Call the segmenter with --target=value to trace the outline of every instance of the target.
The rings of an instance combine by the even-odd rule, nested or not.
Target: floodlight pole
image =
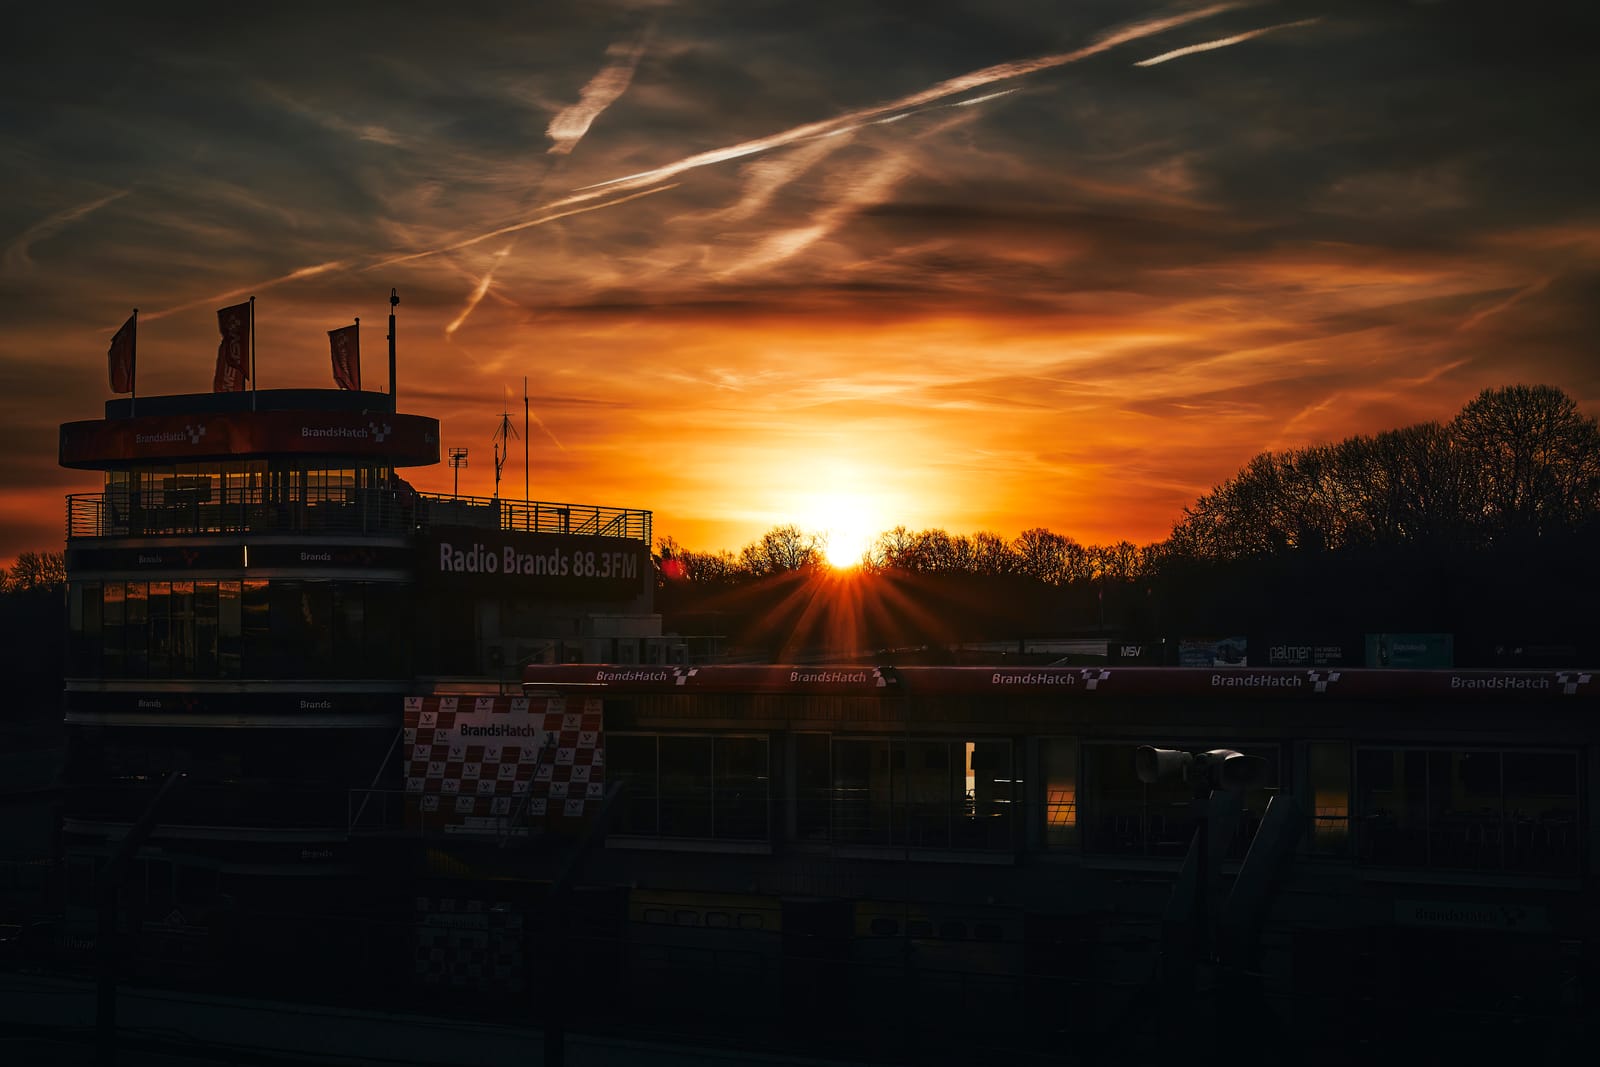
[[[1209,781],[1195,781],[1190,807],[1196,818],[1196,841],[1197,847],[1194,901],[1194,941],[1192,949],[1195,962],[1204,963],[1209,959],[1211,946],[1208,885],[1209,862],[1210,811],[1212,803],[1212,790]]]

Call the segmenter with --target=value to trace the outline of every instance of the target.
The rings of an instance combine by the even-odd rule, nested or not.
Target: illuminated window
[[[832,754],[833,786],[832,832],[834,841],[867,845],[908,845],[915,848],[991,850],[1011,848],[1014,782],[1009,740],[858,740],[834,738]]]
[[[1040,773],[1045,809],[1044,827],[1045,843],[1048,848],[1075,848],[1079,843],[1078,826],[1077,787],[1079,747],[1075,740],[1060,738],[1041,738],[1039,742]]]
[[[1348,744],[1341,742],[1312,742],[1309,746],[1309,775],[1312,809],[1312,829],[1311,852],[1322,855],[1346,855],[1349,847],[1350,759]]]

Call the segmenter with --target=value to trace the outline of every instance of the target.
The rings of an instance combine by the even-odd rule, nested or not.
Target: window
[[[1136,776],[1134,754],[1139,744],[1085,744],[1083,761],[1087,782],[1085,848],[1096,853],[1181,858],[1187,851],[1196,828],[1192,806],[1194,793],[1190,785],[1176,778],[1146,785]],[[1279,787],[1279,758],[1277,746],[1236,746],[1236,751],[1266,759],[1268,767],[1266,785],[1241,793],[1241,809],[1236,831],[1228,846],[1227,859],[1242,859],[1270,799]],[[1201,752],[1218,747],[1214,742],[1174,743],[1162,746]]]
[[[1387,865],[1558,873],[1575,873],[1580,864],[1577,756],[1570,752],[1515,752],[1397,748],[1364,748],[1357,752],[1356,773],[1357,786],[1358,854],[1363,863]]]
[[[1011,769],[1011,746],[1009,740],[861,740],[833,739],[833,839],[838,842],[872,845],[907,845],[918,848],[995,850],[1011,848],[1014,780]]]
[[[769,839],[770,805],[769,744],[765,737],[727,736],[644,735],[609,732],[606,739],[608,775],[627,784],[615,831],[623,835],[758,841]]]
[[[1312,818],[1310,850],[1313,854],[1341,856],[1349,852],[1350,757],[1348,744],[1341,742],[1311,742],[1308,747],[1308,767]]]
[[[1047,848],[1075,848],[1079,844],[1077,801],[1077,786],[1079,747],[1076,740],[1046,737],[1039,740],[1040,777],[1044,802],[1044,843]]]
[[[105,583],[102,620],[103,632],[102,659],[101,669],[104,675],[110,677],[120,677],[127,674],[126,636],[126,582],[113,582]]]
[[[712,739],[708,737],[663,736],[659,738],[660,818],[662,835],[676,837],[710,837],[712,833]]]
[[[655,737],[608,732],[606,736],[607,775],[626,784],[616,816],[616,833],[653,836],[659,832],[658,811],[657,749]]]
[[[793,735],[795,808],[795,838],[801,841],[825,841],[829,838],[830,766],[830,738],[827,734],[801,733]]]
[[[148,583],[141,581],[126,582],[125,625],[126,655],[125,672],[128,677],[141,678],[147,676],[149,669],[149,644]]]
[[[768,837],[768,745],[765,738],[745,737],[717,737],[713,741],[714,796],[713,800],[715,837],[763,840]]]

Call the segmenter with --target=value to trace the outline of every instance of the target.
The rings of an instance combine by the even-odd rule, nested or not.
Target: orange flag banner
[[[136,312],[122,326],[112,338],[108,352],[110,388],[113,393],[133,393],[135,380]]]
[[[348,390],[360,390],[359,322],[352,325],[329,331],[333,377],[340,388]]]
[[[221,309],[217,312],[221,339],[219,345],[213,387],[214,392],[243,391],[249,374],[247,356],[251,305],[247,302]]]

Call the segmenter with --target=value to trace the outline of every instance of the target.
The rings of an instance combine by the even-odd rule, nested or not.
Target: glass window
[[[715,779],[714,814],[714,834],[719,839],[765,840],[768,836],[769,796],[768,744],[764,737],[717,737],[713,744],[713,767]]]
[[[301,660],[298,669],[303,677],[326,678],[334,675],[333,582],[323,581],[304,581],[300,586],[297,624],[300,631]]]
[[[1011,743],[1007,740],[983,740],[951,743],[952,761],[965,761],[964,800],[955,806],[954,844],[960,848],[1001,849],[1009,847],[1011,842],[1014,780],[1011,765]]]
[[[1507,867],[1518,870],[1576,873],[1580,865],[1582,838],[1579,832],[1578,765],[1575,753],[1530,753],[1505,752],[1503,766],[1506,855]]]
[[[1074,739],[1046,737],[1039,740],[1040,777],[1044,802],[1044,842],[1047,848],[1075,848],[1079,844],[1077,802],[1077,788],[1079,745]]]
[[[801,733],[793,735],[795,798],[795,837],[802,841],[823,841],[829,838],[830,740],[827,734]]]
[[[100,658],[103,641],[103,590],[100,582],[77,582],[72,584],[69,602],[69,672],[76,676],[94,677],[103,674]]]
[[[628,784],[617,817],[616,833],[651,836],[709,838],[728,840],[767,840],[770,826],[770,782],[767,739],[760,737],[687,737],[607,733],[607,773]]]
[[[366,583],[336,583],[334,589],[333,611],[332,654],[334,658],[334,674],[341,677],[371,676],[374,669],[368,658],[364,632]]]
[[[219,627],[219,584],[214,581],[198,581],[194,583],[194,647],[193,674],[197,677],[216,677],[219,673],[218,645]]]
[[[1386,865],[1568,873],[1579,869],[1581,855],[1577,798],[1578,772],[1575,753],[1552,753],[1405,749],[1363,749],[1357,752],[1358,855],[1363,862]]]
[[[686,837],[711,837],[713,832],[712,803],[712,739],[708,737],[685,737],[663,736],[659,738],[660,831],[663,836]]]
[[[1084,766],[1087,783],[1085,831],[1085,848],[1097,853],[1132,854],[1181,858],[1187,851],[1195,830],[1192,787],[1177,776],[1146,785],[1135,775],[1135,753],[1139,744],[1093,744],[1084,746]],[[1243,746],[1235,749],[1243,754],[1261,757],[1267,761],[1267,781],[1262,787],[1240,793],[1241,808],[1236,830],[1224,855],[1230,859],[1242,859],[1270,799],[1279,787],[1280,770],[1277,746]],[[1176,743],[1166,746],[1190,752],[1207,751],[1218,746],[1211,743]]]
[[[172,673],[170,609],[170,582],[153,581],[148,584],[146,607],[148,631],[148,654],[149,676],[157,678],[170,677]]]
[[[241,675],[253,677],[270,677],[276,672],[273,655],[270,607],[268,597],[268,584],[265,580],[255,579],[243,582],[241,606]]]
[[[1343,742],[1311,742],[1308,747],[1308,769],[1312,816],[1311,853],[1321,855],[1346,855],[1349,848],[1350,760],[1349,745]]]
[[[126,675],[130,677],[145,677],[149,674],[148,586],[146,582],[126,582],[126,631]]]
[[[126,675],[126,582],[106,582],[104,589],[102,622],[103,628],[102,661],[101,673],[107,677],[120,677]]]
[[[923,848],[999,849],[1010,847],[1013,789],[1009,740],[962,741],[928,740],[833,740],[833,834],[836,841],[881,845],[905,844]]]
[[[657,739],[652,735],[643,736],[608,732],[606,736],[606,772],[608,776],[626,783],[617,815],[616,832],[620,834],[655,835],[659,830],[658,814]]]
[[[195,673],[196,652],[195,607],[195,583],[191,581],[174,581],[171,585],[169,605],[171,662],[169,671],[173,677],[193,677]]]
[[[899,830],[904,812],[904,751],[885,740],[844,740],[835,738],[832,751],[833,783],[832,827],[835,841],[868,844],[892,844],[900,840]]]
[[[910,756],[905,778],[905,791],[908,807],[905,820],[909,831],[911,844],[918,847],[949,848],[951,843],[952,803],[957,786],[954,776],[958,766],[964,767],[964,758],[957,764],[953,763],[950,743],[945,741],[912,741],[909,748]],[[969,814],[963,799],[961,813],[964,818]]]
[[[223,678],[238,678],[242,676],[242,635],[243,631],[242,598],[242,583],[237,581],[221,581],[217,587],[217,639],[218,673]]]

